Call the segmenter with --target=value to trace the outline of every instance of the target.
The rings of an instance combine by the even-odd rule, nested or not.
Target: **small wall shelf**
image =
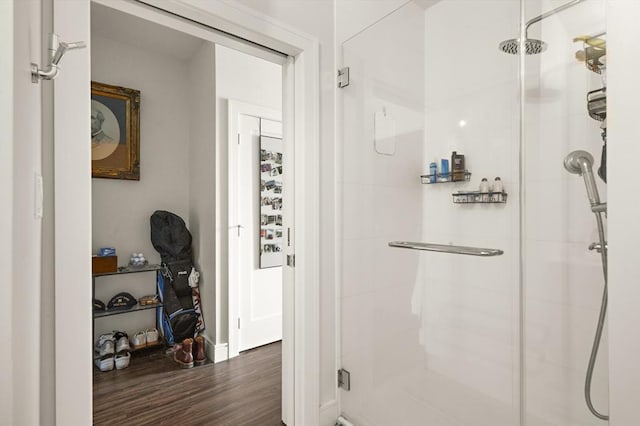
[[[471,172],[464,170],[464,179],[453,180],[453,171],[446,174],[438,173],[434,176],[435,175],[421,175],[421,180],[422,184],[435,184],[457,182],[466,182],[470,181],[471,176]]]
[[[158,264],[150,264],[143,266],[139,267],[129,266],[118,267],[117,271],[102,273],[91,274],[95,277],[123,274],[135,273],[161,270],[164,268]]]
[[[460,192],[452,194],[453,199],[453,203],[458,204],[506,204],[508,195],[506,192],[487,192],[472,191],[468,192]]]
[[[126,308],[116,309],[101,311],[94,311],[93,318],[98,318],[115,315],[123,314],[127,314],[133,312],[144,310],[151,309],[163,306],[162,302],[150,305],[136,305],[130,308]]]

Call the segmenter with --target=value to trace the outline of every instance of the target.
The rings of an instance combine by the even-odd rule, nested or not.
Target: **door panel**
[[[55,255],[56,397],[56,425],[82,425],[91,424],[92,406],[91,306],[87,301],[91,300],[91,238],[91,156],[89,139],[90,131],[90,47],[68,52],[62,60],[62,70],[54,82],[54,160],[55,226]],[[54,0],[54,30],[64,42],[84,41],[90,46],[90,2],[86,0]]]
[[[518,26],[518,2],[445,0],[437,2],[409,2],[342,44],[342,65],[350,68],[350,84],[339,91],[342,99],[342,191],[341,367],[351,373],[351,391],[340,391],[341,410],[354,424],[365,426],[408,425],[468,426],[513,426],[518,424],[518,343],[517,254],[517,202],[511,203],[518,170],[511,144],[517,140],[517,62],[498,56],[495,39]],[[453,204],[452,193],[477,190],[483,176],[490,178],[500,175],[511,191],[507,205]],[[473,180],[422,185],[421,175],[428,175],[430,162],[436,162],[442,173],[441,159],[450,160],[453,150],[465,155]],[[503,256],[481,257],[392,248],[390,241],[407,241],[503,249]],[[378,125],[383,117],[388,122],[384,133]],[[485,15],[493,22],[490,26],[476,17]],[[385,150],[374,142],[384,140]]]
[[[260,268],[260,261],[259,257],[261,241],[260,235],[261,225],[259,220],[261,212],[261,200],[260,183],[262,176],[260,168],[260,118],[243,114],[239,114],[239,141],[236,158],[237,194],[235,195],[237,204],[237,222],[241,227],[236,234],[238,241],[238,273],[240,288],[240,315],[239,352],[282,339],[282,267]],[[237,223],[233,219],[230,223]]]
[[[41,163],[41,120],[42,108],[41,83],[32,84],[29,66],[32,62],[40,64],[42,55],[41,40],[41,1],[13,1],[13,37],[9,36],[8,41],[13,42],[12,48],[4,51],[5,59],[8,55],[14,67],[3,79],[10,82],[9,74],[13,76],[13,111],[6,111],[6,117],[13,117],[13,138],[4,139],[2,144],[13,144],[9,157],[13,162],[13,187],[6,195],[13,194],[13,199],[6,204],[14,210],[8,217],[12,218],[12,227],[8,233],[12,248],[7,258],[12,260],[13,280],[10,274],[3,287],[17,286],[8,295],[9,308],[6,312],[13,315],[6,324],[13,324],[13,344],[7,342],[8,349],[13,353],[13,368],[9,365],[4,367],[13,374],[13,388],[8,391],[12,393],[15,412],[13,422],[7,420],[8,424],[26,425],[39,423],[40,349],[40,294],[41,270],[39,261],[41,250],[41,216],[37,215],[35,209],[40,195],[36,190],[36,181],[42,172]],[[23,348],[16,353],[16,346]]]

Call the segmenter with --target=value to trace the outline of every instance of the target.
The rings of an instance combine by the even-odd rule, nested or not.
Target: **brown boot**
[[[206,362],[205,345],[205,339],[201,336],[196,336],[194,344],[193,357],[195,365],[198,366],[203,364]]]
[[[174,353],[174,361],[179,364],[183,368],[189,368],[193,367],[194,363],[193,359],[192,350],[193,339],[188,338],[183,341],[179,347]]]

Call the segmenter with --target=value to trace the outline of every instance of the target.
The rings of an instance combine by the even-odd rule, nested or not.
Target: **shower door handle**
[[[398,241],[393,241],[388,243],[390,247],[410,249],[454,254],[486,257],[497,256],[504,254],[503,250],[497,249],[462,246],[448,245],[418,242]]]

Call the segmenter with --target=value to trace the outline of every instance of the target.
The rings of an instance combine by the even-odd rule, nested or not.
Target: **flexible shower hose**
[[[608,279],[607,256],[607,247],[605,237],[603,221],[601,212],[596,212],[596,218],[601,250],[600,249],[604,278],[604,287],[599,317],[593,344],[587,370],[585,382],[585,397],[587,405],[592,414],[598,418],[604,420],[608,420],[610,416],[599,413],[593,405],[591,397],[591,389],[592,379],[599,347],[605,322],[608,299]]]

